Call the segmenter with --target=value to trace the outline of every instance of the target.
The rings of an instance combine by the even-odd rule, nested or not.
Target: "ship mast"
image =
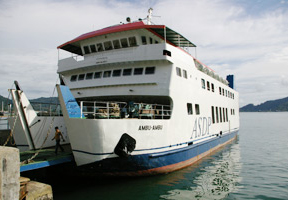
[[[151,25],[151,21],[152,17],[153,8],[149,8],[147,18],[147,24],[150,25]]]

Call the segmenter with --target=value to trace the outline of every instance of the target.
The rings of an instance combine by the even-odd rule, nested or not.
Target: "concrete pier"
[[[20,178],[20,160],[19,151],[17,148],[0,146],[0,200],[17,200],[21,199],[26,198],[26,200],[52,200],[53,198],[52,187],[49,185],[33,181],[27,178]],[[21,188],[19,187],[21,183]]]
[[[26,196],[26,200],[52,200],[53,198],[52,187],[50,185],[37,182],[33,181],[31,181],[27,183],[27,192],[28,192]]]
[[[0,146],[0,199],[7,200],[17,200],[19,199],[20,183],[19,185],[20,171],[20,162],[19,151],[17,148],[9,147],[4,147]]]

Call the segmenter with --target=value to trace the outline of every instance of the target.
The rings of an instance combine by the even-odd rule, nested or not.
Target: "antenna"
[[[153,8],[149,8],[148,13],[147,20],[147,24],[150,25],[151,25],[151,21],[152,17]]]

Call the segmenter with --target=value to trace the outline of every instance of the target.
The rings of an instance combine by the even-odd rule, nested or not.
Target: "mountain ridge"
[[[283,112],[288,111],[288,97],[283,98],[274,100],[270,100],[265,102],[258,105],[249,104],[240,108],[240,112]]]

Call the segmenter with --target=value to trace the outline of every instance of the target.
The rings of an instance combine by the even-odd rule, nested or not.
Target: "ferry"
[[[58,73],[61,79],[61,84],[57,85],[58,95],[62,109],[65,123],[76,163],[79,168],[101,175],[122,176],[141,176],[168,173],[190,165],[236,138],[239,130],[239,94],[234,88],[234,75],[229,75],[226,80],[218,75],[211,69],[203,64],[189,53],[189,49],[197,46],[179,33],[164,25],[156,25],[152,23],[152,8],[146,19],[133,22],[127,17],[127,23],[123,23],[87,33],[58,46],[58,52],[67,51],[73,55],[58,61]]]
[[[69,144],[69,139],[64,121],[59,104],[47,103],[47,104],[38,102],[33,103],[29,101],[25,93],[20,87],[19,83],[15,81],[15,89],[9,89],[12,98],[13,106],[13,110],[11,109],[8,117],[8,121],[15,143],[16,147],[22,152],[32,150],[38,150],[44,148],[54,147],[56,145],[55,141],[56,140],[52,141],[55,135],[55,127],[58,127],[62,134],[65,141],[60,144]]]

